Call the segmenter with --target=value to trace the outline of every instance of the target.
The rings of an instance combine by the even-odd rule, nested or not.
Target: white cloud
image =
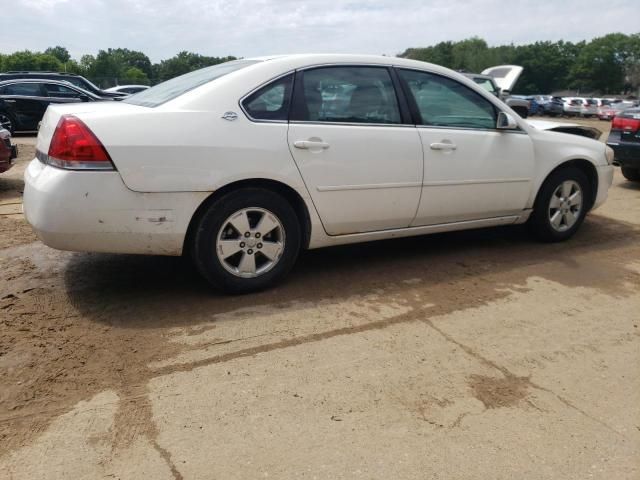
[[[458,40],[474,36],[485,38],[490,44],[525,43],[541,40],[583,40],[615,31],[630,33],[638,32],[637,15],[630,15],[632,0],[611,0],[605,4],[600,0],[531,1],[527,0],[470,0],[466,1],[418,0],[327,1],[323,0],[182,0],[11,0],[10,15],[3,15],[0,31],[0,52],[7,53],[22,49],[42,50],[49,46],[65,45],[75,57],[109,47],[125,47],[146,52],[154,62],[172,56],[180,50],[189,50],[204,54],[248,56],[292,52],[344,52],[397,54],[408,47],[425,46],[446,40]]]

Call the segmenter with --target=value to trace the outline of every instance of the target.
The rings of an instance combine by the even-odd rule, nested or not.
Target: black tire
[[[622,174],[627,180],[632,181],[640,181],[640,169],[634,169],[627,167],[621,167],[621,172]]]
[[[236,190],[224,195],[211,204],[200,218],[193,238],[192,257],[197,269],[212,285],[229,293],[240,294],[262,290],[274,285],[285,277],[294,265],[301,247],[301,231],[300,222],[294,209],[287,200],[275,192],[265,189],[252,187]],[[277,218],[284,231],[284,248],[279,258],[271,269],[252,278],[243,278],[227,270],[218,257],[217,250],[218,235],[229,218],[236,213],[245,209],[259,209],[267,211]],[[263,258],[255,250],[254,254],[255,262]],[[247,250],[239,253],[240,257],[252,253]]]
[[[536,198],[533,211],[528,222],[528,226],[531,233],[539,240],[545,242],[557,242],[566,240],[573,236],[583,222],[589,207],[591,203],[590,199],[592,194],[590,184],[587,177],[584,172],[577,168],[573,167],[566,167],[553,172],[545,181],[542,185]],[[581,190],[582,196],[582,203],[574,224],[561,232],[552,225],[550,217],[551,214],[550,205],[552,198],[558,187],[567,181],[572,181],[578,184]]]
[[[16,123],[16,122],[12,115],[7,112],[2,111],[1,113],[0,111],[0,128],[4,128],[6,129],[13,135],[15,131]],[[9,122],[10,124],[8,127],[5,122]]]

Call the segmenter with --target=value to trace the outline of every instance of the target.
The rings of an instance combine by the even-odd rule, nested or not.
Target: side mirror
[[[502,130],[510,130],[517,129],[518,125],[514,117],[509,114],[505,112],[499,112],[498,115],[496,128]]]

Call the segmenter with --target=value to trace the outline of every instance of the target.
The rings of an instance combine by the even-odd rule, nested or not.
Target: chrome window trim
[[[476,131],[487,132],[491,132],[499,134],[503,134],[507,133],[514,134],[521,134],[528,135],[528,133],[522,129],[512,130],[494,128],[494,129],[489,128],[473,127],[465,127],[443,126],[434,126],[418,124],[414,126],[419,129],[426,129],[449,130]]]
[[[334,126],[342,126],[375,127],[395,127],[410,128],[414,128],[417,126],[413,124],[395,124],[377,123],[343,122],[332,122],[312,121],[294,120],[289,122],[289,124],[327,125]]]
[[[458,79],[448,74],[438,72],[425,68],[408,67],[391,63],[373,63],[367,62],[359,63],[350,61],[343,63],[339,62],[333,63],[320,63],[308,65],[290,70],[284,73],[273,77],[254,88],[240,98],[238,102],[239,107],[247,119],[253,123],[292,124],[298,124],[344,126],[367,126],[390,127],[403,127],[445,129],[469,131],[481,131],[501,133],[515,133],[529,135],[523,129],[513,130],[490,129],[484,128],[433,126],[408,123],[390,124],[348,122],[325,122],[294,120],[279,120],[257,119],[253,118],[244,108],[243,103],[247,98],[257,91],[271,83],[296,72],[319,68],[334,67],[374,67],[400,69],[432,74],[441,76],[460,83]],[[496,109],[498,113],[504,110],[493,102],[494,97],[487,92],[487,96],[479,95],[491,103]]]

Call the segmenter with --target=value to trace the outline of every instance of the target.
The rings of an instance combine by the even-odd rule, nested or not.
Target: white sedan
[[[566,240],[576,232],[588,211],[604,203],[613,178],[612,151],[603,144],[588,138],[534,129],[495,97],[462,75],[437,65],[397,58],[354,55],[295,55],[239,60],[202,69],[163,83],[122,101],[49,106],[38,134],[36,157],[25,172],[24,212],[43,243],[63,250],[173,255],[190,254],[201,273],[213,284],[233,293],[262,289],[283,278],[292,267],[300,250],[405,236],[528,222],[534,235],[545,241]]]

